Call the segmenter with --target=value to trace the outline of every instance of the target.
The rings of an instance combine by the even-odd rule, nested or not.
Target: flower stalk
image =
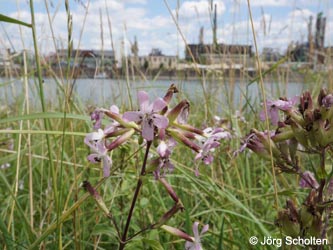
[[[147,162],[149,151],[152,143],[151,141],[147,141],[145,154],[140,174],[136,187],[133,197],[131,205],[126,222],[124,230],[119,247],[119,250],[123,250],[126,244],[127,235],[132,217],[134,210],[139,194],[141,188],[143,183],[142,181],[142,177],[145,175]]]

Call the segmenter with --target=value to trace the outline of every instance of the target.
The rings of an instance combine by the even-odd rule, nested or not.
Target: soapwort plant
[[[89,146],[91,153],[87,158],[91,163],[100,163],[103,167],[104,178],[109,178],[113,163],[109,152],[116,150],[122,145],[132,140],[136,140],[145,150],[140,172],[123,230],[118,226],[119,218],[114,218],[110,209],[106,205],[96,189],[86,180],[82,186],[91,194],[98,206],[112,222],[118,234],[120,250],[125,248],[126,244],[134,237],[148,230],[161,228],[170,233],[186,240],[186,249],[202,249],[200,236],[208,230],[207,224],[199,235],[198,231],[199,222],[195,222],[193,227],[194,237],[190,236],[178,229],[166,225],[169,219],[174,216],[177,212],[185,209],[177,194],[167,180],[167,175],[173,173],[175,166],[171,159],[173,150],[177,147],[183,145],[195,153],[193,162],[195,175],[199,175],[198,168],[201,162],[205,165],[212,164],[214,157],[214,150],[219,147],[222,139],[228,139],[232,136],[228,131],[222,128],[212,128],[198,129],[187,123],[190,109],[190,103],[184,99],[171,109],[171,101],[174,94],[179,91],[173,83],[162,98],[158,98],[151,102],[147,93],[143,91],[138,92],[139,111],[127,111],[120,115],[119,108],[113,105],[110,109],[97,108],[91,115],[95,131],[86,135],[84,142]],[[150,175],[164,187],[174,204],[165,214],[154,223],[128,237],[128,233],[133,214],[141,189],[144,184],[143,179]],[[103,126],[103,118],[109,118],[109,124]]]
[[[288,199],[284,209],[278,212],[277,218],[275,224],[280,227],[285,235],[293,237],[314,237],[322,239],[332,237],[332,233],[333,189],[332,151],[333,147],[333,95],[323,88],[317,97],[316,102],[308,91],[304,92],[300,97],[296,97],[289,100],[285,98],[280,98],[279,100],[266,102],[267,112],[260,112],[260,120],[270,119],[271,124],[277,128],[272,131],[260,131],[253,129],[243,140],[243,144],[236,153],[242,152],[246,147],[263,158],[269,159],[272,154],[275,169],[279,173],[285,173],[297,175],[299,179],[299,187],[307,192],[307,196],[302,204],[297,205],[293,199]],[[310,166],[307,162],[301,161],[305,154],[315,162],[314,166]]]

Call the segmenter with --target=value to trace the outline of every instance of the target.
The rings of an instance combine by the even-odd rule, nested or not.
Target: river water
[[[204,82],[200,80],[181,80],[177,81],[163,80],[149,81],[131,80],[127,83],[125,80],[103,79],[77,79],[73,88],[73,98],[79,103],[83,105],[99,106],[108,107],[113,104],[120,106],[130,105],[130,98],[133,104],[136,104],[136,93],[140,90],[145,90],[150,94],[152,99],[158,96],[163,96],[171,83],[175,83],[180,91],[177,98],[182,99],[187,98],[192,105],[204,105],[205,100],[209,101],[211,106],[216,106],[219,112],[232,106],[240,109],[244,104],[248,103],[255,105],[260,103],[261,97],[258,84],[254,83],[249,85],[240,81],[233,81],[233,82],[217,79]],[[0,79],[0,105],[9,105],[14,103],[18,100],[24,99],[24,84],[22,80],[18,79],[14,80]],[[281,84],[273,83],[265,83],[266,94],[268,99],[272,98],[276,99],[280,96],[292,97],[300,94],[303,90],[311,88],[308,84],[300,83],[295,83]],[[45,98],[48,104],[52,106],[58,106],[62,104],[64,99],[62,97],[63,93],[57,85],[54,79],[44,79],[44,86]],[[30,105],[38,107],[40,101],[38,89],[38,84],[30,78],[28,86]]]

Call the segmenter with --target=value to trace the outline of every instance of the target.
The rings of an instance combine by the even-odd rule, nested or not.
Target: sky
[[[72,35],[74,48],[87,49],[100,49],[109,50],[113,47],[118,57],[122,54],[131,55],[130,47],[136,37],[139,48],[139,56],[147,55],[154,48],[158,48],[166,55],[177,55],[182,58],[184,54],[186,43],[198,43],[200,27],[204,27],[204,41],[208,44],[212,43],[212,20],[213,14],[211,6],[217,6],[217,38],[219,43],[254,45],[247,0],[87,0],[68,0],[70,13],[72,20]],[[314,34],[315,18],[318,12],[322,12],[327,19],[326,27],[325,46],[333,46],[333,36],[332,32],[333,22],[333,0],[249,0],[252,14],[255,34],[259,51],[266,47],[270,47],[283,53],[291,42],[307,42],[309,15],[314,17],[312,30]],[[34,7],[39,48],[43,54],[49,54],[57,49],[66,49],[68,40],[67,15],[65,7],[65,0],[34,0]],[[33,50],[32,35],[29,28],[7,23],[0,23],[0,51],[8,48],[17,51],[24,49]],[[0,0],[0,13],[30,23],[31,21],[30,9],[28,0]]]

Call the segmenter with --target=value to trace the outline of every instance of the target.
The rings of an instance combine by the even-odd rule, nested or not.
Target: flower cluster
[[[289,100],[285,98],[281,98],[276,101],[267,101],[265,106],[268,110],[263,110],[260,114],[260,120],[269,119],[273,125],[277,126],[274,131],[266,131],[262,132],[254,129],[244,138],[242,146],[235,154],[244,151],[246,147],[263,158],[273,159],[276,169],[282,172],[297,174],[300,179],[299,184],[300,188],[305,188],[310,189],[308,196],[301,208],[298,209],[292,200],[288,200],[286,208],[278,213],[278,217],[276,224],[281,227],[283,232],[291,236],[324,236],[327,229],[327,222],[324,226],[324,216],[329,214],[332,209],[330,198],[333,196],[333,189],[332,170],[327,170],[327,154],[331,154],[331,148],[333,144],[333,95],[322,89],[319,94],[315,103],[312,98],[310,92],[306,91],[299,97],[295,97]],[[306,166],[302,165],[300,154],[306,154],[317,155],[320,160],[316,166],[309,171]],[[279,112],[283,113],[283,119],[279,119]]]
[[[188,100],[183,100],[171,109],[169,107],[173,94],[179,92],[173,84],[163,98],[157,98],[150,104],[148,93],[141,91],[138,92],[138,100],[140,109],[137,111],[128,111],[123,114],[119,114],[119,108],[114,105],[108,109],[98,108],[91,114],[91,118],[94,123],[94,132],[87,134],[84,141],[90,148],[93,153],[88,156],[88,160],[93,163],[103,162],[104,177],[109,176],[112,163],[109,152],[113,150],[129,140],[132,136],[139,135],[147,142],[154,142],[153,145],[158,145],[157,150],[158,156],[152,159],[150,163],[153,167],[153,172],[156,178],[163,176],[168,172],[173,172],[174,166],[170,160],[170,155],[178,142],[188,147],[196,153],[195,160],[201,160],[205,164],[211,164],[213,161],[213,153],[215,148],[219,147],[221,139],[226,139],[231,138],[231,134],[227,131],[221,128],[208,128],[201,130],[187,124],[190,106]],[[109,117],[112,122],[103,128],[102,120],[105,116]]]
[[[171,109],[170,106],[173,95],[178,92],[176,86],[172,84],[163,98],[158,98],[151,102],[147,93],[143,91],[138,92],[139,111],[127,111],[120,115],[119,108],[113,105],[108,109],[98,108],[91,115],[91,119],[94,123],[94,127],[95,131],[87,134],[84,140],[85,144],[89,146],[91,153],[87,158],[91,163],[103,163],[103,169],[104,177],[108,177],[111,173],[112,161],[110,156],[110,152],[132,139],[143,144],[146,150],[139,178],[137,184],[124,232],[121,238],[119,249],[123,249],[127,242],[126,240],[129,225],[140,189],[142,185],[142,177],[149,173],[153,174],[156,180],[163,185],[168,194],[174,202],[173,207],[166,212],[157,222],[149,226],[150,229],[160,228],[172,229],[170,233],[179,232],[178,236],[184,238],[186,241],[185,249],[202,250],[200,239],[201,235],[209,229],[207,224],[199,235],[198,230],[198,222],[194,223],[193,229],[194,237],[187,235],[181,231],[165,225],[166,222],[178,211],[184,209],[184,206],[171,186],[165,179],[165,175],[172,172],[175,168],[174,164],[171,160],[171,156],[174,149],[178,144],[184,145],[195,152],[194,163],[202,162],[207,165],[214,161],[214,152],[221,144],[221,140],[231,138],[231,133],[220,127],[210,127],[203,129],[196,128],[188,124],[188,120],[190,105],[187,100],[182,100]],[[101,197],[95,189],[86,181],[84,186],[94,198],[98,205],[108,217],[112,218],[110,213],[106,208]],[[151,148],[155,146],[156,154],[149,159],[148,158]],[[198,175],[198,164],[193,164],[195,167],[195,174]],[[104,125],[105,120],[106,116],[110,119],[109,124]],[[116,221],[112,222],[116,225]]]
[[[300,207],[297,207],[291,199],[287,200],[286,205],[284,209],[278,212],[278,215],[275,224],[282,229],[285,234],[292,237],[302,236],[309,237],[314,237],[318,238],[322,237],[323,222],[322,217],[322,213],[321,208],[317,206],[316,197],[316,191],[312,190],[309,194],[305,201]]]

